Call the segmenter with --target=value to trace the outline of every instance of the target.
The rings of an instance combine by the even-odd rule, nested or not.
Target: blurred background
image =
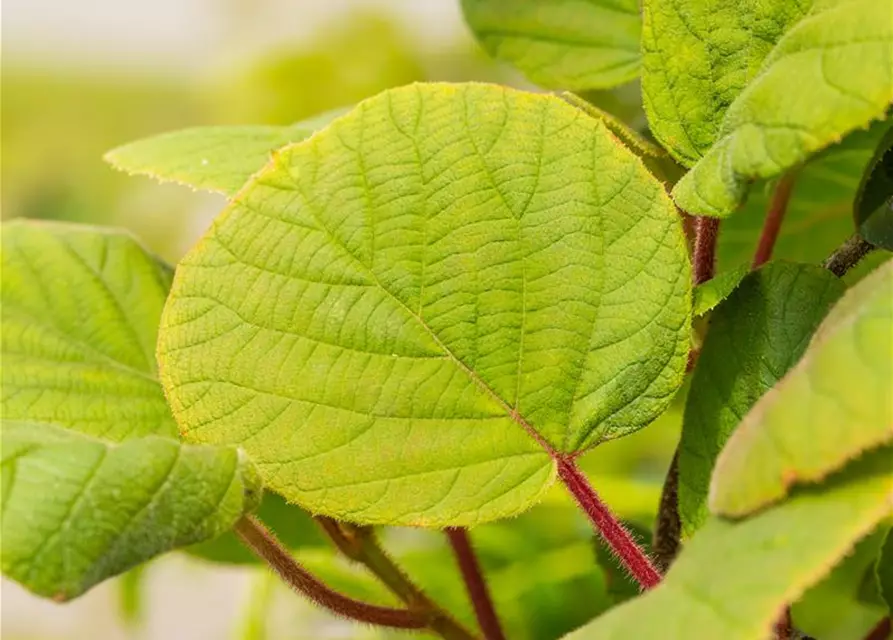
[[[157,254],[174,264],[224,206],[223,198],[117,173],[102,162],[103,152],[131,140],[182,127],[217,124],[287,124],[335,107],[347,106],[387,88],[423,80],[482,80],[530,88],[516,73],[487,59],[464,26],[457,0],[377,1],[341,0],[3,0],[2,11],[2,218],[20,217],[61,219],[130,228]],[[39,600],[7,580],[0,586],[0,622],[3,640],[264,640],[316,638],[375,638],[387,636],[330,617],[300,600],[232,547],[232,540],[191,553],[175,553],[100,586],[73,603],[59,605]],[[634,592],[623,575],[595,563],[605,552],[592,540],[590,528],[559,490],[542,505],[513,520],[472,530],[502,617],[514,621],[509,627],[510,638],[556,638]],[[594,484],[619,514],[646,537],[679,428],[683,392],[672,409],[651,428],[603,447],[583,460]],[[442,534],[390,528],[381,532],[385,544],[434,598],[471,623],[472,614]],[[345,564],[312,532],[298,538],[296,555],[331,583],[357,596],[388,603],[388,596],[371,579]],[[640,129],[644,124],[636,85],[589,97]],[[273,527],[285,538],[290,528],[308,528],[295,511],[282,511]]]

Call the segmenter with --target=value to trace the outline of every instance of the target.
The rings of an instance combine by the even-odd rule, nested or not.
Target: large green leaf
[[[61,426],[44,423],[4,420],[2,426],[2,572],[41,596],[63,601],[76,597],[99,582],[166,551],[219,535],[231,528],[246,510],[255,508],[261,489],[255,470],[246,458],[232,448],[184,445],[171,438],[145,436],[118,443],[95,438]]]
[[[639,0],[461,0],[466,20],[479,41],[492,56],[515,65],[531,80],[543,86],[552,88],[587,89],[605,88],[625,83],[638,76],[640,62],[639,43],[641,27]]]
[[[712,469],[718,455],[741,419],[761,397],[769,391],[801,357],[813,333],[832,305],[846,291],[843,283],[828,271],[816,266],[779,262],[773,262],[748,275],[728,298],[716,308],[694,373],[685,413],[679,449],[679,510],[685,533],[690,535],[707,520],[707,497]]]
[[[690,166],[702,157],[719,137],[726,110],[758,73],[763,62],[779,39],[809,8],[811,1],[758,2],[734,0],[644,0],[643,51],[643,100],[652,131],[657,139],[683,164]]]
[[[214,537],[229,529],[244,511],[255,506],[261,490],[255,468],[231,447],[183,446],[176,439],[177,431],[155,375],[154,347],[161,310],[170,283],[170,272],[126,234],[73,225],[18,222],[4,225],[2,236],[2,541],[2,571],[36,593],[59,600],[73,598],[100,581],[167,550]]]
[[[690,268],[680,221],[661,186],[601,123],[555,97],[529,94],[491,85],[434,85],[400,88],[375,97],[306,142],[281,151],[275,164],[257,176],[179,266],[158,339],[162,380],[182,431],[191,442],[243,443],[274,490],[312,511],[370,523],[465,525],[515,514],[535,503],[554,477],[556,456],[579,451],[645,426],[666,408],[682,380],[689,342]]]
[[[289,126],[265,126],[255,125],[199,127],[170,132],[133,142],[108,152],[104,157],[112,166],[127,173],[147,175],[163,182],[172,181],[199,189],[217,192],[232,196],[258,171],[269,162],[273,151],[306,138],[347,110],[339,109]]]
[[[779,236],[772,256],[799,262],[819,263],[829,256],[853,231],[852,212],[861,178],[881,138],[893,123],[889,120],[876,123],[867,131],[860,130],[850,134],[840,143],[811,159],[798,171]],[[717,248],[717,269],[721,274],[743,263],[749,263],[754,255],[772,195],[772,183],[763,180],[754,186],[740,212],[723,221]],[[854,270],[856,276],[867,274],[885,252],[877,251],[875,260],[865,260],[865,266]]]
[[[886,133],[881,140],[876,151],[866,171],[857,196],[854,209],[855,221],[861,235],[868,241],[877,246],[893,251],[893,125],[888,125]]]
[[[821,486],[801,489],[788,500],[738,522],[714,517],[690,540],[658,588],[620,606],[569,636],[566,640],[688,640],[693,637],[729,640],[753,640],[770,637],[771,629],[781,610],[824,576],[864,536],[893,511],[893,449],[885,448],[856,461]],[[758,475],[759,467],[751,467],[751,474]]]
[[[817,3],[811,12],[787,31],[763,62],[759,72],[729,106],[722,120],[716,142],[691,171],[678,182],[673,191],[674,198],[682,209],[695,214],[725,216],[733,212],[744,198],[749,183],[755,179],[775,176],[804,161],[811,155],[838,141],[847,133],[882,117],[893,99],[893,27],[889,3],[875,0],[826,0]]]
[[[765,395],[746,416],[717,460],[710,491],[710,511],[732,515],[747,513],[783,496],[793,482],[818,480],[864,451],[893,439],[893,405],[890,401],[890,391],[893,387],[893,266],[892,259],[849,290],[819,327],[802,359],[769,394]]]

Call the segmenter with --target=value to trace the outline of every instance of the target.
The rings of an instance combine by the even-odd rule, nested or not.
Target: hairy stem
[[[824,261],[822,266],[830,271],[838,277],[843,277],[850,269],[858,264],[864,257],[877,248],[857,234],[855,234],[848,239]]]
[[[651,589],[663,578],[648,556],[639,546],[633,537],[600,499],[586,477],[579,469],[571,458],[559,457],[557,463],[559,476],[607,544],[612,549],[623,565],[638,582],[643,589]]]
[[[790,608],[786,607],[781,615],[775,624],[775,632],[776,640],[792,640],[794,636],[794,631],[792,625],[790,613]]]
[[[451,527],[446,529],[446,534],[451,545],[465,583],[467,591],[475,612],[477,620],[486,640],[505,640],[489,591],[480,566],[471,544],[467,530],[459,527]]]
[[[658,515],[652,542],[652,546],[656,564],[665,573],[669,568],[679,551],[681,538],[681,521],[678,510],[678,465],[679,451],[677,447],[669,467],[665,480],[660,499]]]
[[[713,278],[715,269],[716,246],[720,223],[720,218],[699,217],[696,219],[694,248],[693,255],[693,280],[695,285],[701,284]]]
[[[783,176],[776,185],[765,219],[760,239],[752,263],[752,269],[756,269],[769,261],[778,237],[782,222],[784,218],[793,189],[796,176],[796,171],[790,171]]]
[[[371,527],[342,522],[323,516],[315,516],[316,520],[335,545],[345,556],[358,563],[362,564],[406,604],[409,610],[422,616],[426,621],[426,626],[444,638],[450,640],[473,640],[475,636],[464,628],[430,599],[394,562],[385,552],[378,543]]]
[[[337,592],[329,587],[302,567],[260,521],[251,516],[245,516],[236,523],[234,530],[243,543],[256,555],[270,566],[289,586],[315,603],[340,616],[378,626],[409,629],[420,629],[429,626],[429,620],[419,612],[379,606],[362,602]]]
[[[667,473],[661,495],[659,509],[652,542],[657,565],[665,572],[679,552],[682,526],[678,508],[679,452],[678,444]],[[697,285],[708,281],[713,278],[715,271],[716,249],[720,223],[719,218],[697,217],[694,224],[695,234],[693,254],[693,284]],[[692,350],[689,355],[685,373],[691,372],[695,367],[700,351]]]

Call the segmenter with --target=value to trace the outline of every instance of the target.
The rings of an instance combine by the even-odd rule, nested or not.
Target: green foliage
[[[692,387],[686,407],[679,449],[679,509],[685,533],[691,535],[707,520],[707,495],[711,473],[718,455],[741,420],[758,400],[771,389],[801,357],[813,332],[834,303],[845,291],[843,283],[826,270],[810,265],[774,262],[746,276],[736,290],[713,312],[710,325],[692,380]]]
[[[879,144],[877,150],[870,163],[860,186],[854,209],[855,221],[861,235],[874,245],[893,250],[893,125],[888,124],[886,132]]]
[[[711,311],[724,300],[738,287],[742,280],[749,273],[749,266],[745,263],[734,268],[723,272],[710,280],[695,287],[693,291],[693,317],[700,317]]]
[[[839,143],[812,158],[798,170],[780,234],[773,253],[773,257],[806,263],[819,263],[830,255],[853,230],[853,208],[861,178],[883,134],[891,125],[890,119],[874,124],[868,131],[858,130],[848,135]],[[772,197],[773,181],[759,181],[753,187],[739,213],[723,221],[717,247],[718,269],[721,273],[751,260],[757,245],[764,219]],[[878,251],[876,258],[871,257],[847,276],[847,280],[863,276],[890,254]]]
[[[726,216],[732,213],[744,198],[748,184],[755,179],[775,176],[806,160],[809,156],[838,141],[847,133],[882,117],[893,98],[893,58],[889,54],[893,41],[893,22],[889,18],[889,5],[875,0],[828,0],[816,4],[808,15],[787,30],[763,62],[759,72],[727,107],[714,143],[694,167],[674,188],[674,198],[679,206],[688,212],[703,215]],[[734,3],[737,8],[748,4]]]
[[[664,410],[681,382],[687,349],[690,300],[689,267],[679,220],[660,186],[602,124],[559,100],[485,85],[416,85],[371,99],[308,141],[277,153],[276,162],[258,175],[180,266],[162,324],[159,346],[163,383],[185,437],[193,442],[243,443],[273,490],[313,511],[368,522],[436,525],[472,523],[512,515],[536,502],[555,474],[549,451],[576,452],[644,426]],[[366,380],[369,386],[342,385],[344,379]],[[233,283],[253,282],[251,296]]]
[[[611,87],[634,79],[639,73],[639,43],[641,24],[638,0],[590,0],[583,2],[572,0],[462,0],[462,6],[467,22],[484,48],[495,57],[515,65],[534,82],[550,88],[589,89]]]
[[[2,567],[5,574],[36,593],[60,601],[76,597],[100,581],[124,571],[160,553],[220,535],[259,500],[260,484],[252,464],[230,447],[181,446],[155,374],[154,343],[171,272],[124,234],[62,224],[13,223],[4,225],[2,237],[2,375]]]
[[[710,511],[736,515],[750,512],[783,496],[794,482],[817,481],[852,458],[893,438],[893,406],[890,402],[890,390],[893,386],[893,297],[890,293],[893,282],[893,260],[888,262],[847,292],[816,331],[808,349],[800,361],[772,392],[761,399],[741,422],[716,463],[710,494]]]
[[[291,143],[303,140],[346,111],[341,109],[289,126],[237,126],[199,127],[162,134],[122,146],[107,153],[105,159],[114,167],[131,174],[141,174],[156,178],[161,182],[170,181],[231,196],[270,160],[274,151]]]
[[[767,637],[780,609],[825,575],[855,544],[893,511],[893,449],[883,448],[849,465],[844,471],[829,479],[822,487],[800,490],[786,501],[737,522],[714,517],[691,539],[660,585],[643,596],[618,607],[570,635],[565,640],[600,640],[636,638],[689,638],[695,628],[699,637],[732,640],[753,640]]]
[[[876,572],[880,593],[887,605],[892,616],[893,614],[893,529],[891,529],[887,535],[876,565]]]

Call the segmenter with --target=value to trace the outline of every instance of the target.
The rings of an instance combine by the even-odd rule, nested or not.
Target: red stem
[[[792,623],[789,608],[785,608],[775,625],[776,640],[791,640],[793,633]]]
[[[586,477],[575,464],[573,460],[566,457],[558,457],[557,461],[558,473],[561,479],[603,538],[633,577],[637,580],[643,589],[654,588],[663,578],[648,556],[638,545],[633,537],[600,499]]]
[[[450,527],[446,529],[446,534],[451,545],[462,575],[480,627],[486,640],[506,640],[504,636],[483,575],[470,541],[467,530],[463,528]]]
[[[698,217],[696,221],[696,233],[693,260],[693,278],[695,286],[701,284],[713,278],[715,267],[716,246],[720,222],[720,218]]]
[[[244,544],[262,560],[266,562],[288,585],[317,604],[340,616],[379,626],[409,629],[421,629],[428,626],[428,620],[423,616],[411,611],[373,605],[346,596],[330,588],[299,565],[272,533],[253,517],[245,516],[236,523],[234,530]]]
[[[886,617],[879,622],[869,633],[864,640],[888,640],[893,632],[893,625],[890,617]]]
[[[768,262],[774,249],[793,189],[796,176],[795,172],[789,172],[782,177],[775,188],[765,219],[760,239],[752,263],[752,269],[756,269]]]

